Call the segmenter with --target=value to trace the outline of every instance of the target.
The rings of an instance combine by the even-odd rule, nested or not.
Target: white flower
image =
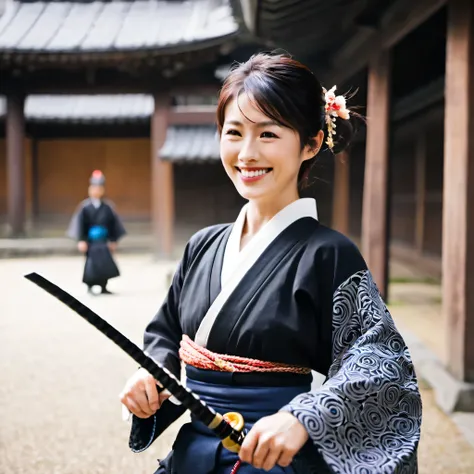
[[[341,109],[345,109],[346,107],[346,100],[344,96],[340,95],[336,97],[334,101],[335,105],[341,108]]]
[[[328,103],[333,102],[336,98],[335,94],[336,86],[333,86],[329,91],[325,91],[325,97],[326,103]]]

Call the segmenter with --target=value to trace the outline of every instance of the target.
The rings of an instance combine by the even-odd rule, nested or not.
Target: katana
[[[31,273],[24,276],[60,301],[92,325],[124,351],[128,355],[144,368],[187,409],[200,421],[208,427],[221,439],[224,446],[231,451],[238,452],[245,436],[243,419],[240,414],[234,412],[223,415],[217,413],[195,394],[190,390],[182,385],[178,379],[166,368],[147,355],[136,345],[101,317],[67,292],[37,273]]]

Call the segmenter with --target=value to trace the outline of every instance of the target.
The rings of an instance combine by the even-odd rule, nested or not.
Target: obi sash
[[[88,232],[88,240],[92,242],[103,241],[107,240],[108,235],[108,231],[106,227],[98,225],[95,225],[90,228]]]
[[[241,413],[245,421],[245,427],[248,431],[260,418],[273,414],[299,394],[310,390],[310,385],[307,376],[292,374],[290,378],[286,373],[283,385],[277,386],[245,385],[236,382],[233,373],[208,371],[187,366],[186,370],[187,380],[186,385],[213,409],[223,414],[227,412],[234,411]],[[172,474],[186,474],[190,473],[209,474],[228,474],[238,459],[238,455],[226,450],[213,432],[200,422],[192,419],[191,423],[185,424],[181,429],[173,445],[173,450],[167,458],[159,464],[163,467],[157,472],[164,472]],[[273,474],[305,474],[310,471],[296,469],[292,466],[285,468],[277,466],[268,473]],[[262,471],[245,464],[239,469],[239,474],[256,474]],[[260,374],[254,374],[256,381]]]

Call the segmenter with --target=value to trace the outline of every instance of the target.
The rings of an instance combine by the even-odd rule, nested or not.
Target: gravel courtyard
[[[140,346],[144,327],[159,306],[165,292],[165,275],[170,264],[154,263],[149,256],[118,256],[123,277],[111,282],[110,289],[117,293],[111,296],[97,297],[87,295],[81,282],[82,258],[53,257],[44,259],[0,260],[0,283],[2,290],[2,303],[0,307],[0,367],[1,371],[0,396],[0,474],[152,474],[157,467],[156,460],[168,451],[179,422],[171,428],[146,453],[134,454],[128,450],[128,424],[122,421],[118,396],[127,378],[136,368],[136,364],[97,331],[56,300],[23,278],[23,274],[36,271],[51,279],[80,299]],[[434,404],[431,390],[424,388],[423,393],[425,414],[420,455],[420,474],[472,474],[474,470],[474,451],[461,436],[455,426]]]

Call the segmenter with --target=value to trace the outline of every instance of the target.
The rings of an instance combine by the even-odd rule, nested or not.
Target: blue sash
[[[88,240],[92,242],[100,241],[104,241],[107,240],[108,235],[108,231],[106,227],[98,225],[97,225],[90,227],[90,228],[88,232]]]
[[[220,413],[224,414],[230,411],[236,411],[242,414],[246,423],[245,428],[250,429],[256,421],[263,417],[273,414],[299,394],[310,390],[310,384],[277,387],[273,386],[240,386],[232,385],[232,373],[221,373],[205,371],[188,367],[187,374],[187,386],[210,406]],[[230,452],[223,448],[220,440],[216,438],[214,433],[200,422],[194,420],[181,428],[173,447],[172,466],[171,472],[178,474],[198,473],[203,474],[228,474],[238,458],[237,454]],[[249,465],[242,465],[238,474],[254,474],[267,472],[271,474],[294,474],[294,470],[290,467],[284,468],[276,467],[270,471],[256,469]],[[196,380],[201,374],[205,375],[205,380]],[[208,381],[210,373],[214,382]]]

